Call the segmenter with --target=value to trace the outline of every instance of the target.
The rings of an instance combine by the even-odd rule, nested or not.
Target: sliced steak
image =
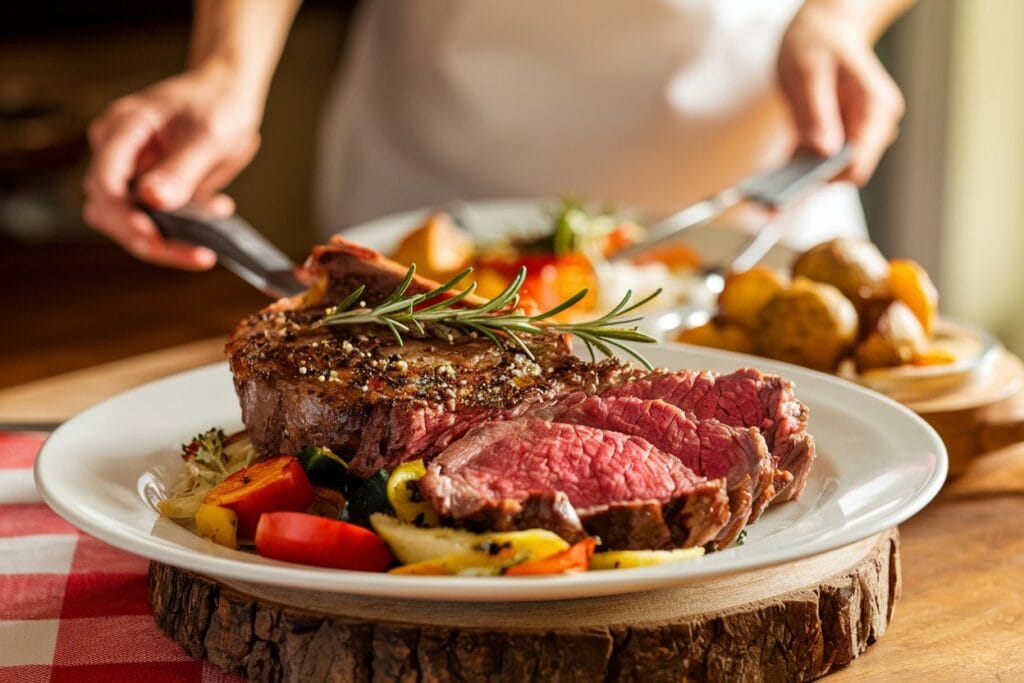
[[[419,457],[430,458],[479,423],[489,419],[515,417],[530,405],[576,391],[597,392],[637,371],[614,359],[591,365],[572,354],[565,337],[537,336],[528,339],[534,359],[481,338],[407,338],[401,347],[385,327],[319,327],[325,308],[340,301],[360,285],[367,285],[362,297],[370,307],[386,298],[402,280],[406,268],[337,237],[329,245],[316,248],[305,269],[313,284],[309,293],[280,301],[240,323],[226,344],[244,421],[255,446],[265,454],[295,451],[305,445],[329,446],[350,459],[350,471],[359,477]],[[409,286],[410,293],[430,291],[437,284],[418,277]]]
[[[775,487],[780,501],[798,497],[803,488],[815,456],[814,440],[806,431],[807,409],[794,395],[792,382],[776,375],[766,375],[754,369],[744,369],[724,375],[703,371],[658,372],[611,388],[602,394],[611,397],[630,396],[647,399],[662,399],[701,419],[715,418],[729,425],[758,428],[764,437],[776,466]]]
[[[631,548],[661,548],[702,545],[713,541],[729,520],[729,502],[722,479],[713,481],[694,473],[679,460],[639,437],[588,426],[554,423],[533,416],[482,425],[448,447],[430,465],[420,484],[420,492],[442,515],[464,524],[478,521],[495,526],[495,517],[502,517],[499,528],[525,528],[541,519],[535,512],[527,522],[522,513],[540,499],[557,500],[564,496],[577,514],[584,530],[601,537],[606,547]],[[572,540],[577,536],[550,525],[546,526]],[[568,515],[558,515],[561,526]]]
[[[773,476],[775,468],[763,438],[757,429],[731,426],[715,419],[699,420],[665,401],[623,397],[588,396],[576,394],[535,412],[539,416],[561,423],[585,425],[640,436],[661,450],[680,459],[691,470],[710,479],[726,479],[731,506],[731,520],[715,540],[716,547],[723,547],[733,541],[747,522],[756,520],[774,496]]]

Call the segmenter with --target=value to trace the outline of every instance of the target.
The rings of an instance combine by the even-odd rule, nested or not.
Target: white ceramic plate
[[[939,490],[947,471],[947,454],[937,434],[921,419],[895,402],[836,377],[744,355],[667,344],[644,350],[655,366],[731,371],[746,365],[781,374],[797,382],[797,394],[810,408],[810,431],[818,442],[819,457],[800,500],[772,507],[748,532],[745,543],[693,561],[664,566],[553,577],[415,577],[321,569],[279,562],[218,546],[159,516],[154,505],[180,474],[179,444],[213,425],[231,431],[241,427],[239,407],[225,363],[172,376],[118,395],[69,420],[48,439],[38,457],[35,472],[37,485],[47,503],[68,521],[104,541],[129,552],[207,574],[265,584],[366,595],[441,600],[550,600],[630,592],[688,583],[801,558],[852,543],[901,522],[920,510]]]

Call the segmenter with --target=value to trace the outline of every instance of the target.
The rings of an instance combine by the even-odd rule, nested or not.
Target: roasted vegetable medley
[[[669,551],[638,550],[600,552],[599,539],[591,537],[573,544],[545,529],[483,533],[444,526],[436,511],[419,496],[418,481],[427,472],[422,460],[404,463],[389,473],[384,469],[361,481],[349,475],[345,461],[327,448],[307,447],[295,455],[281,455],[257,461],[245,433],[226,436],[222,430],[212,428],[183,446],[185,479],[158,505],[161,513],[186,525],[192,524],[197,534],[230,549],[252,548],[262,557],[321,567],[412,575],[538,576],[646,566],[693,559],[704,555],[703,547]]]

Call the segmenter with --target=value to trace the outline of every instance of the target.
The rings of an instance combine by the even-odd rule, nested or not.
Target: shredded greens
[[[250,465],[256,459],[257,454],[248,437],[243,431],[227,437],[221,428],[213,428],[196,436],[191,442],[182,445],[182,457],[185,461],[185,469],[183,477],[158,506],[162,514],[173,519],[184,519],[193,517],[208,492],[233,473]]]

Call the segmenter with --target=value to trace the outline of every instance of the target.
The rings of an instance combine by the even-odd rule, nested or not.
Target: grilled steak
[[[600,536],[606,548],[661,548],[702,545],[713,541],[729,520],[729,503],[723,480],[710,480],[694,473],[675,457],[667,454],[640,437],[592,427],[551,422],[531,416],[482,425],[449,447],[432,461],[418,488],[442,515],[463,523],[482,522],[500,528],[524,528],[540,519],[534,512],[526,522],[522,512],[536,505],[538,497],[551,501],[565,497],[587,533]],[[572,516],[567,511],[548,527],[573,541],[579,534],[564,531]]]
[[[534,413],[557,422],[584,425],[639,436],[661,450],[680,459],[691,470],[710,479],[726,479],[730,499],[731,519],[715,540],[715,547],[723,547],[733,541],[748,521],[755,521],[774,496],[773,477],[775,469],[763,438],[757,429],[734,427],[714,419],[698,420],[677,407],[660,400],[648,400],[631,397],[607,397],[576,394]]]
[[[759,428],[767,443],[776,467],[775,487],[778,492],[777,501],[798,497],[804,486],[815,456],[814,440],[806,431],[807,409],[794,395],[792,382],[775,375],[765,375],[754,369],[743,369],[733,373],[724,375],[703,371],[656,372],[635,381],[625,382],[606,391],[603,395],[611,397],[631,396],[639,398],[664,400],[701,419],[713,418],[734,426]]]
[[[337,237],[326,246],[316,248],[305,268],[314,285],[309,293],[278,302],[240,323],[226,345],[246,427],[255,446],[264,453],[294,452],[305,445],[329,446],[350,459],[350,471],[360,477],[414,458],[432,456],[483,420],[516,416],[532,404],[575,391],[597,392],[636,371],[614,359],[593,365],[573,356],[564,337],[539,336],[529,339],[534,358],[500,347],[480,337],[409,339],[400,347],[385,327],[331,328],[316,325],[327,307],[340,301],[360,285],[367,286],[362,297],[370,307],[386,299],[402,280],[406,268]],[[438,284],[418,277],[410,284],[409,293],[427,292]]]

